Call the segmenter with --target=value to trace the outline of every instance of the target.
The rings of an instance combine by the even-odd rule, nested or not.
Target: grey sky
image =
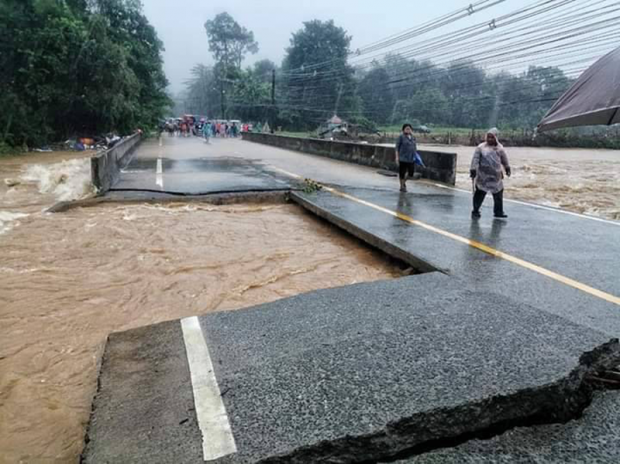
[[[204,23],[219,13],[227,11],[242,25],[253,31],[260,47],[259,54],[248,57],[246,65],[265,57],[280,64],[292,33],[302,27],[302,22],[314,19],[333,20],[353,37],[353,49],[366,45],[469,5],[471,0],[437,0],[429,2],[405,2],[401,0],[360,1],[346,0],[239,0],[178,2],[170,0],[143,0],[146,15],[157,30],[166,47],[165,58],[165,69],[171,84],[171,90],[177,92],[181,90],[192,66],[197,63],[213,64],[213,60],[208,49]],[[532,2],[532,0],[506,0],[503,4],[458,22],[453,28],[461,28]]]

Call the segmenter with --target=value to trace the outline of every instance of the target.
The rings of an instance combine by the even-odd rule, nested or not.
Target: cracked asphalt
[[[579,397],[578,385],[567,381],[583,355],[620,334],[620,260],[620,225],[530,205],[507,202],[508,221],[492,220],[489,201],[480,222],[469,219],[471,195],[427,182],[413,182],[407,195],[397,192],[397,181],[368,168],[237,140],[214,140],[209,146],[198,139],[164,139],[161,147],[156,141],[143,144],[112,193],[129,199],[138,190],[200,194],[211,192],[265,190],[297,187],[300,178],[311,178],[330,187],[318,193],[299,193],[300,202],[324,212],[325,219],[353,225],[370,244],[386,243],[427,263],[435,272],[393,280],[316,292],[237,312],[214,314],[199,318],[238,451],[216,462],[353,462],[379,460],[425,443],[487,430],[495,424],[517,422],[536,415],[573,414],[565,400]],[[192,389],[178,322],[173,322],[112,336],[107,346],[84,462],[171,462],[201,462],[200,430],[191,408]],[[598,393],[582,419],[567,424],[517,428],[489,441],[470,441],[458,447],[431,452],[402,462],[618,462],[617,394]],[[140,358],[140,368],[127,371]]]

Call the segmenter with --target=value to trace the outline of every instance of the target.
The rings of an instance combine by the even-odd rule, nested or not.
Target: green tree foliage
[[[424,124],[458,127],[481,128],[499,125],[515,129],[535,127],[554,102],[571,85],[571,81],[558,67],[532,67],[520,74],[499,73],[490,74],[472,62],[456,62],[444,67],[437,66],[430,62],[419,62],[396,56],[387,56],[381,65],[387,75],[382,75],[384,86],[367,86],[378,92],[385,92],[389,87],[394,100],[390,100],[387,93],[380,98],[365,88],[372,72],[366,75],[359,87],[367,117],[379,123],[392,110],[389,122],[395,124],[405,121],[418,121]],[[374,115],[365,109],[372,108]]]
[[[226,117],[248,121],[265,121],[270,117],[271,97],[271,79],[273,66],[271,62],[268,70],[259,62],[254,67],[243,70],[235,71],[234,78],[228,84],[226,88]],[[185,111],[193,114],[205,116],[214,119],[223,118],[221,109],[220,90],[217,72],[213,67],[202,65],[197,65],[191,70],[192,78],[186,82],[186,89],[182,99],[185,103]]]
[[[264,59],[255,63],[253,67],[253,74],[260,82],[265,83],[272,83],[272,74],[274,70],[278,70],[276,64],[270,60]]]
[[[220,92],[217,80],[213,68],[202,64],[198,64],[191,69],[191,77],[186,83],[186,89],[185,94],[182,99],[186,102],[185,111],[192,114],[210,117],[215,116],[215,109],[220,107]]]
[[[363,114],[367,119],[375,121],[382,124],[391,124],[393,117],[395,101],[392,88],[386,84],[390,78],[384,67],[376,67],[369,72],[361,81],[358,88],[358,93],[362,100],[363,104]]]
[[[231,112],[235,118],[247,121],[265,121],[271,116],[270,112],[271,96],[271,82],[265,82],[264,76],[260,74],[261,69],[248,69],[240,74],[233,88],[233,94],[231,104]]]
[[[4,110],[0,115],[0,141],[14,145],[37,145],[75,135],[95,135],[110,131],[129,132],[138,127],[147,127],[155,125],[169,103],[165,90],[167,83],[162,67],[161,53],[163,46],[142,12],[140,2],[131,0],[3,0],[0,3],[0,103]]]
[[[371,128],[377,124],[397,125],[405,121],[434,125],[473,128],[479,129],[497,125],[508,128],[533,128],[556,100],[570,85],[571,81],[560,68],[552,67],[531,67],[520,74],[491,73],[470,61],[460,61],[440,66],[428,60],[422,61],[392,53],[372,63],[367,71],[364,66],[354,69],[349,63],[351,37],[332,21],[314,20],[304,23],[303,28],[292,34],[281,69],[277,70],[276,103],[278,111],[277,124],[292,130],[314,129],[335,114],[350,122]],[[241,63],[246,54],[257,49],[253,34],[240,26],[228,14],[222,14],[206,24],[210,47],[217,61],[213,69],[195,74],[188,84],[186,99],[211,117],[228,117],[249,120],[275,120],[270,96],[272,72],[277,66],[268,60],[259,61],[252,67],[242,71]]]
[[[234,97],[233,85],[243,77],[241,67],[243,61],[248,53],[254,54],[258,52],[258,44],[254,39],[254,34],[237,23],[232,16],[225,12],[217,15],[213,20],[208,20],[205,24],[206,33],[208,38],[209,48],[213,55],[216,63],[213,69],[220,95],[219,100],[219,109],[212,108],[212,112],[223,118],[229,118],[229,99]]]
[[[240,69],[243,61],[247,53],[257,53],[259,49],[258,44],[254,39],[254,34],[238,24],[230,14],[225,12],[217,15],[213,20],[206,21],[205,27],[208,38],[210,52],[211,50],[217,63],[222,64],[226,70],[231,69]]]
[[[313,20],[305,23],[303,28],[292,35],[283,64],[285,93],[283,97],[287,106],[281,113],[281,118],[298,127],[308,128],[315,126],[317,121],[322,121],[336,113],[350,113],[359,111],[360,101],[357,95],[357,84],[354,78],[354,70],[347,62],[350,51],[351,37],[347,35],[345,30],[335,25],[333,21]]]

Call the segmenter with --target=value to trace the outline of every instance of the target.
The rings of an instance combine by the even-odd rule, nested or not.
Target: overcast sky
[[[225,11],[232,15],[238,23],[254,32],[261,51],[246,60],[246,65],[267,57],[280,65],[292,32],[302,28],[302,22],[314,19],[333,20],[353,37],[352,48],[358,48],[467,6],[474,0],[436,0],[427,2],[395,0],[247,0],[222,0],[218,1],[198,0],[183,2],[168,0],[143,0],[146,15],[154,26],[165,45],[165,68],[173,92],[179,92],[189,75],[189,70],[197,63],[212,64],[213,60],[209,52],[204,23],[218,14]],[[531,3],[534,0],[506,0],[503,4],[458,22],[452,28],[461,28],[473,23],[482,21]]]

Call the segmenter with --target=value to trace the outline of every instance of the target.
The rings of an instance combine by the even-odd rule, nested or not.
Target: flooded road
[[[506,147],[514,176],[505,182],[507,197],[614,220],[620,220],[620,151],[597,149],[562,149],[548,148]],[[426,145],[425,149],[453,152],[458,153],[457,187],[471,191],[471,181],[468,175],[474,147],[442,147]]]
[[[80,176],[83,160],[78,157],[72,160],[45,162],[38,168],[39,180],[25,180],[30,167],[21,167],[12,161],[3,165],[2,211],[23,215],[7,223],[7,228],[0,238],[0,420],[0,462],[77,462],[96,386],[96,367],[107,334],[181,317],[250,306],[321,288],[395,277],[399,274],[385,259],[292,205],[278,204],[218,207],[195,204],[105,206],[73,210],[58,215],[40,212],[65,195],[72,197],[88,194],[89,188],[61,171]],[[45,179],[57,186],[48,188]]]
[[[96,367],[107,334],[172,319],[214,311],[241,308],[321,288],[395,277],[400,274],[384,259],[291,205],[277,204],[216,207],[204,204],[110,205],[75,210],[55,215],[43,211],[57,201],[76,199],[91,195],[89,154],[59,153],[0,159],[0,367],[0,462],[77,462],[96,384]],[[620,220],[620,157],[613,151],[564,150],[508,148],[515,176],[507,182],[508,196]],[[458,187],[469,189],[468,170],[473,148],[459,146]],[[373,169],[345,165],[363,178],[378,179]],[[195,150],[213,150],[197,142]],[[318,160],[308,156],[308,164]]]

